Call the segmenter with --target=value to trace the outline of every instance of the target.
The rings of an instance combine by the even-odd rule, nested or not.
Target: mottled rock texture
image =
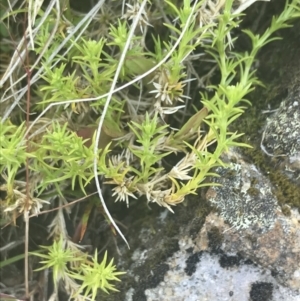
[[[287,31],[283,41],[282,40],[279,47],[274,49],[270,57],[271,71],[273,78],[270,82],[274,89],[275,93],[272,97],[276,98],[276,90],[278,95],[286,95],[282,99],[281,103],[276,107],[271,108],[276,111],[272,114],[267,114],[268,118],[264,128],[261,143],[262,151],[273,159],[278,168],[285,174],[295,183],[300,185],[300,57],[299,53],[300,45],[300,23],[298,20],[291,29]]]

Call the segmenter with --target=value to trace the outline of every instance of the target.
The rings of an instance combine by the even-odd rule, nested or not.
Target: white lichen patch
[[[289,95],[286,100],[281,103],[278,109],[268,120],[262,137],[261,146],[262,150],[268,155],[272,157],[282,157],[282,164],[279,166],[284,170],[287,175],[292,175],[293,179],[299,177],[300,171],[300,89],[298,88]]]
[[[248,164],[241,159],[237,153],[228,153],[228,160],[232,159],[233,155],[239,162],[233,163],[227,168],[219,167],[215,172],[221,176],[212,180],[214,182],[222,185],[210,188],[207,194],[207,198],[219,211],[221,216],[233,227],[237,229],[245,229],[251,227],[257,227],[260,231],[264,232],[271,228],[275,218],[275,214],[277,207],[277,201],[270,188],[271,186],[269,180],[260,174],[253,164]]]

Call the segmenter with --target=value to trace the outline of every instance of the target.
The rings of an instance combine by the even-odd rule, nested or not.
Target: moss
[[[256,178],[252,178],[251,181],[251,186],[253,186],[257,184],[258,184],[258,179]]]
[[[286,205],[284,205],[280,208],[282,209],[282,213],[286,216],[291,216],[291,213],[290,206]]]
[[[226,171],[226,175],[224,175],[228,178],[236,177],[237,173],[235,170],[231,169],[227,169]],[[233,163],[237,163],[235,162],[236,160],[235,158],[231,158],[233,159],[232,162]]]
[[[257,243],[257,237],[254,236],[249,234],[247,234],[245,235],[245,239],[246,239],[253,245]]]
[[[275,158],[271,158],[264,154],[260,147],[261,131],[266,124],[266,117],[269,117],[261,112],[269,107],[273,109],[278,108],[280,104],[287,96],[287,91],[294,88],[297,82],[299,86],[300,79],[294,79],[298,76],[293,76],[293,68],[291,68],[293,61],[290,54],[295,52],[292,50],[287,50],[286,47],[298,49],[297,40],[294,35],[299,34],[300,22],[294,26],[297,28],[292,28],[284,32],[285,36],[289,36],[288,40],[284,40],[275,42],[276,48],[273,44],[262,53],[260,60],[262,63],[259,71],[259,75],[261,79],[268,88],[259,87],[250,95],[250,99],[253,104],[239,120],[239,122],[234,124],[234,130],[245,133],[241,139],[242,142],[250,144],[253,148],[242,149],[243,154],[260,169],[264,172],[264,173],[271,181],[274,187],[274,192],[281,206],[288,204],[288,205],[296,207],[300,210],[300,187],[289,179],[286,175],[279,171],[280,165],[283,162],[281,157]],[[299,56],[296,51],[295,58],[299,60]],[[288,76],[279,76],[281,73],[288,74]],[[294,75],[299,73],[295,67]]]
[[[160,262],[164,261],[168,258],[172,256],[173,254],[179,250],[178,239],[174,238],[169,238],[171,239],[166,239],[163,243],[163,244],[160,250],[154,257],[154,261]]]
[[[246,153],[252,157],[256,165],[263,171],[267,174],[274,186],[274,192],[278,200],[281,205],[288,204],[295,207],[300,208],[300,201],[299,197],[300,191],[300,187],[290,181],[290,179],[276,168],[277,164],[273,162],[268,158],[262,154],[261,150],[254,147],[251,151],[247,150]],[[274,160],[277,162],[278,160]]]
[[[203,225],[205,221],[206,213],[205,215],[194,217],[190,226],[189,232],[189,236],[193,239],[195,239],[197,236]]]
[[[151,288],[155,288],[162,281],[163,281],[165,273],[169,270],[169,266],[168,265],[163,263],[156,266],[152,269],[152,273],[151,274],[149,270],[145,270],[145,274],[140,276],[139,286],[137,288],[134,294],[133,295],[133,300],[138,300],[140,301],[147,300],[145,293],[145,290]]]
[[[207,201],[201,198],[201,199],[197,196],[193,196],[194,201],[196,206],[192,206],[192,208],[190,208],[189,213],[186,217],[189,222],[189,231],[188,231],[191,238],[194,239],[198,234],[205,222],[206,218],[207,215],[211,212],[212,208]]]
[[[257,188],[253,187],[250,187],[247,191],[248,194],[254,197],[259,195],[260,193],[260,192]]]
[[[219,253],[221,250],[221,245],[223,241],[223,235],[219,230],[217,227],[212,227],[210,231],[208,232],[207,237],[208,235],[209,245],[210,250],[211,248],[212,253]]]

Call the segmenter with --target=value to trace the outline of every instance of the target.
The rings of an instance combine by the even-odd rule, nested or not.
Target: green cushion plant
[[[145,197],[149,203],[155,203],[172,211],[172,207],[184,201],[187,195],[196,193],[198,188],[214,184],[205,181],[209,176],[216,175],[212,171],[213,167],[224,166],[219,156],[233,146],[248,147],[237,140],[243,133],[230,132],[229,126],[243,114],[250,102],[245,98],[260,82],[255,76],[254,62],[258,51],[266,44],[275,39],[272,35],[275,31],[290,26],[290,21],[300,16],[299,1],[293,0],[286,5],[280,16],[274,17],[269,28],[260,35],[255,35],[249,30],[242,31],[251,39],[252,47],[248,52],[239,53],[234,50],[236,39],[232,32],[243,20],[242,11],[254,1],[235,2],[231,0],[225,1],[183,1],[159,1],[161,9],[155,1],[137,1],[133,4],[127,4],[125,11],[122,15],[122,1],[114,1],[115,11],[101,0],[85,15],[71,10],[69,1],[51,2],[46,9],[37,1],[28,1],[28,6],[9,9],[0,18],[7,27],[12,18],[24,11],[28,13],[28,28],[25,39],[20,38],[18,49],[4,72],[0,83],[2,87],[0,135],[1,146],[0,159],[0,173],[3,180],[0,190],[6,192],[6,198],[1,201],[2,214],[15,221],[18,215],[24,215],[25,222],[29,224],[29,214],[40,214],[43,206],[52,207],[55,199],[59,207],[49,227],[53,245],[43,246],[44,252],[32,252],[36,256],[41,257],[43,266],[38,270],[52,268],[56,295],[59,281],[64,281],[67,292],[77,297],[81,294],[95,300],[98,287],[106,292],[116,289],[109,281],[118,280],[117,276],[123,273],[116,271],[112,261],[107,265],[107,253],[100,265],[97,260],[97,250],[94,257],[84,253],[77,244],[71,241],[66,230],[63,211],[68,201],[65,197],[66,190],[79,188],[82,194],[87,194],[87,185],[96,181],[99,199],[92,200],[82,218],[80,241],[83,237],[92,206],[103,207],[105,217],[128,243],[107,210],[101,191],[99,177],[104,179],[102,185],[112,185],[113,197],[118,201],[125,201],[129,207],[131,198]],[[210,58],[211,65],[210,70],[198,77],[192,65],[204,55]],[[193,85],[200,85],[206,89],[193,102],[198,109],[187,111],[191,104],[189,92]],[[180,160],[167,170],[165,163],[171,155],[181,154]],[[204,84],[204,80],[209,82],[213,73],[219,73],[219,84]],[[174,120],[179,120],[177,129],[173,127]],[[21,68],[24,58],[27,72]]]

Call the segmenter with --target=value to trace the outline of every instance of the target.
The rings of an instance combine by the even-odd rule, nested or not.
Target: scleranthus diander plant
[[[107,252],[99,264],[97,250],[92,257],[79,244],[85,233],[93,207],[101,208],[103,216],[126,241],[107,209],[99,184],[99,177],[103,186],[109,186],[116,201],[124,201],[129,208],[132,199],[146,199],[148,203],[155,203],[172,211],[172,207],[184,201],[187,195],[196,193],[198,188],[214,184],[204,181],[214,174],[212,168],[225,165],[220,158],[221,154],[233,146],[247,147],[238,141],[241,133],[230,132],[229,127],[245,110],[249,103],[245,98],[259,82],[253,68],[257,52],[267,43],[273,40],[272,35],[275,31],[288,26],[291,20],[299,17],[300,5],[296,0],[287,3],[281,15],[273,18],[270,26],[262,35],[255,35],[249,30],[243,31],[253,41],[250,52],[240,53],[234,51],[235,37],[231,31],[241,23],[243,10],[256,1],[168,1],[160,1],[165,17],[154,1],[126,1],[125,11],[122,1],[115,1],[113,11],[109,3],[99,2],[85,15],[71,9],[68,1],[51,1],[47,8],[36,1],[30,0],[28,6],[21,8],[28,13],[28,26],[17,44],[10,63],[4,68],[0,84],[4,91],[1,99],[0,160],[0,173],[3,179],[0,190],[7,194],[1,202],[2,215],[6,221],[16,221],[22,214],[27,225],[30,221],[29,214],[36,215],[54,207],[58,209],[47,216],[51,219],[48,228],[52,244],[43,247],[44,252],[31,252],[42,260],[38,270],[52,269],[54,286],[53,299],[58,295],[58,283],[64,283],[65,291],[76,299],[88,298],[95,300],[98,288],[106,292],[116,290],[111,282],[124,272],[117,272],[113,262],[107,263]],[[74,215],[78,223],[78,237],[71,239],[66,228],[65,214],[71,214],[72,199],[67,191],[79,191],[86,196],[88,185],[96,181],[99,197],[84,200],[87,204],[83,216]],[[19,12],[17,7],[10,6],[0,20],[7,26]],[[211,68],[197,71],[194,66],[203,56],[210,57]],[[203,91],[193,103],[198,110],[190,110],[193,85],[201,87]],[[219,73],[219,84],[209,84],[213,73]],[[26,56],[26,72],[20,68]],[[171,168],[166,167],[168,161],[173,161]],[[26,91],[29,96],[24,101]],[[29,234],[27,229],[27,247]]]

